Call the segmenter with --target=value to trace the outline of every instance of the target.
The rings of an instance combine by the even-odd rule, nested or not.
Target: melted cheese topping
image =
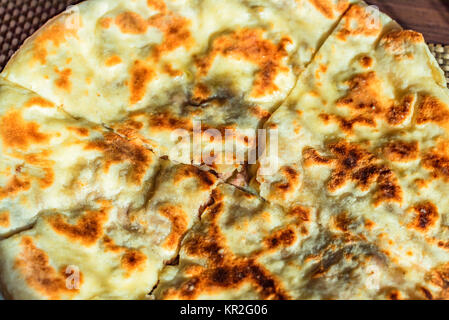
[[[160,0],[89,0],[55,18],[29,39],[0,76],[0,286],[9,299],[145,299],[151,291],[157,299],[423,299],[448,298],[449,259],[447,221],[449,170],[449,96],[443,74],[419,33],[403,30],[389,18],[348,0],[212,0],[190,1]],[[261,127],[279,130],[277,164],[272,175],[264,175],[262,158],[256,166],[226,161],[237,159],[212,132],[224,135],[232,129],[236,150],[248,151],[262,143],[251,134]],[[199,132],[202,155],[192,167],[193,152],[190,143]],[[182,129],[186,137],[172,137],[175,130]]]
[[[0,191],[0,210],[9,212],[7,219],[0,225],[0,237],[29,225],[42,210],[55,209],[69,209],[84,202],[97,199],[100,195],[107,199],[114,199],[117,205],[123,208],[135,205],[140,207],[146,197],[141,193],[148,190],[147,181],[151,181],[158,164],[153,154],[145,148],[99,126],[83,121],[75,120],[46,100],[27,90],[14,85],[2,79],[0,83],[0,92],[2,99],[0,106],[0,156],[1,160]]]
[[[293,92],[264,126],[279,129],[279,146],[278,171],[272,176],[257,175],[254,184],[264,198],[288,208],[298,202],[320,210],[320,223],[324,233],[331,232],[345,243],[352,243],[349,252],[345,244],[336,244],[331,262],[321,262],[321,266],[310,276],[322,285],[333,278],[332,289],[324,290],[314,286],[308,297],[325,298],[408,299],[445,297],[446,290],[437,279],[444,273],[444,266],[448,259],[446,247],[446,223],[442,217],[449,204],[444,195],[447,189],[447,109],[449,105],[449,95],[438,69],[421,35],[411,31],[405,31],[383,14],[374,26],[372,13],[362,5],[355,4],[351,7],[300,78]],[[353,289],[338,281],[338,275],[346,274],[349,269],[355,274],[364,270]],[[301,179],[289,181],[288,188],[278,188],[285,179],[285,167],[290,167],[301,173]],[[356,287],[363,284],[367,286],[359,291]],[[321,256],[326,250],[316,253]]]
[[[153,0],[121,1],[91,0],[81,4],[74,10],[65,13],[56,18],[29,40],[4,70],[3,77],[36,92],[59,105],[71,115],[101,124],[105,124],[129,138],[138,139],[160,156],[167,156],[172,160],[188,164],[192,163],[192,157],[177,156],[172,150],[180,146],[167,130],[182,129],[192,134],[191,121],[202,121],[203,128],[249,130],[255,132],[289,93],[295,83],[296,75],[310,60],[323,37],[348,7],[350,0],[305,1],[287,0],[281,7],[275,0],[266,2],[233,0],[223,1],[211,0],[193,1]],[[216,159],[209,164],[213,169],[226,176],[231,175],[240,165],[221,165],[219,159],[227,154],[225,150],[215,152]],[[130,118],[140,126],[130,128],[126,123]],[[251,147],[238,141],[239,147],[246,152]],[[210,151],[211,146],[202,146],[205,155]],[[293,20],[291,12],[298,13]]]

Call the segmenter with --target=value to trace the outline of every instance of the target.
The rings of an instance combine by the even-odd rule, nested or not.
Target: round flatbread
[[[444,76],[420,34],[409,30],[403,30],[387,16],[372,14],[365,6],[353,5],[319,51],[299,80],[293,92],[266,124],[266,128],[276,128],[279,133],[278,139],[279,157],[266,160],[279,170],[268,176],[257,174],[254,185],[264,198],[287,208],[298,203],[312,207],[319,211],[319,224],[338,238],[347,239],[355,246],[363,246],[370,251],[374,250],[373,257],[382,261],[372,274],[376,276],[375,291],[363,290],[362,298],[446,298],[447,294],[443,281],[449,259],[447,248],[447,212],[449,204],[445,195],[448,189],[447,162],[449,96]],[[345,272],[347,266],[353,265],[352,254],[335,261],[320,274],[316,281],[322,284]],[[334,284],[331,288],[314,295],[321,298],[351,298],[346,289]],[[357,276],[361,282],[370,280],[371,275],[368,271]],[[388,285],[382,282],[388,277],[396,280]],[[353,256],[359,260],[359,252]]]
[[[50,21],[24,44],[0,75],[0,288],[7,299],[420,299],[446,298],[449,265],[448,202],[445,195],[449,190],[448,149],[449,94],[444,76],[420,34],[403,28],[375,8],[358,1],[336,0],[87,0]]]

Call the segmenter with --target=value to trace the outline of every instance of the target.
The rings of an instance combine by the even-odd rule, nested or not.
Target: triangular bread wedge
[[[51,102],[32,92],[0,78],[0,165],[1,169],[0,182],[0,210],[1,214],[0,237],[28,226],[42,210],[66,210],[100,198],[106,200],[114,200],[114,205],[124,211],[132,207],[139,208],[145,203],[145,195],[148,191],[160,166],[159,160],[151,151],[136,143],[128,140],[98,125],[74,119]]]
[[[320,212],[320,224],[331,227],[334,221],[342,221],[342,235],[362,236],[384,255],[401,268],[403,284],[393,288],[397,297],[445,297],[447,293],[442,281],[449,260],[447,222],[449,203],[446,196],[449,190],[448,153],[449,94],[443,74],[429,50],[421,34],[402,29],[388,17],[363,5],[353,5],[303,74],[291,95],[266,124],[266,128],[276,128],[279,133],[278,140],[279,154],[272,157],[273,162],[260,163],[267,168],[277,168],[272,175],[262,175],[262,165],[255,185],[265,199],[288,208],[297,202],[316,207]]]
[[[213,175],[190,166],[173,164],[163,160],[154,185],[145,196],[149,200],[140,208],[132,208],[125,212],[112,201],[99,200],[64,211],[58,210],[48,210],[40,214],[35,224],[29,229],[0,242],[0,284],[7,298],[16,299],[144,299],[157,283],[162,267],[176,257],[182,237],[197,221],[217,181]]]
[[[182,244],[179,260],[179,265],[166,267],[160,278],[160,282],[154,293],[156,299],[244,299],[368,299],[387,298],[399,287],[414,297],[422,297],[423,293],[418,291],[415,286],[426,285],[422,278],[405,283],[401,268],[378,247],[360,234],[344,232],[354,229],[342,230],[345,226],[344,217],[329,226],[322,225],[320,215],[329,213],[327,211],[305,206],[297,203],[288,210],[276,205],[272,205],[257,197],[243,192],[230,185],[221,185],[213,192],[213,203],[202,215],[201,222],[188,233]]]

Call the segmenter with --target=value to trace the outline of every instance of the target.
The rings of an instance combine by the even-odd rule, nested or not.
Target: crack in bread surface
[[[365,191],[370,188],[372,183],[370,174],[372,174],[378,185],[384,185],[388,192],[395,183],[390,171],[386,168],[383,167],[369,166],[373,164],[371,163],[357,167],[357,170],[364,170],[362,173],[358,172],[350,178],[348,178],[351,173],[342,174],[341,170],[335,169],[334,182],[342,176],[345,175],[345,179],[342,183],[339,179],[339,183],[335,183],[334,191],[341,187],[350,180],[358,180],[363,187],[361,191]],[[337,27],[346,12],[350,10],[348,7],[347,10],[340,16],[340,20],[336,21],[329,31],[324,35],[320,42],[320,44],[312,57],[311,61],[305,65],[303,70],[299,73],[295,74],[294,84],[283,99],[272,106],[270,117],[262,120],[255,129],[264,128],[266,124],[270,122],[273,115],[275,113],[289,100],[295,88],[298,84],[302,74],[307,71],[313,61],[321,48]],[[431,204],[424,203],[415,208],[413,212],[417,215],[416,220],[412,225],[421,232],[426,232],[434,226],[438,218],[438,214]],[[388,153],[389,159],[394,162],[398,159],[404,162],[411,161],[414,159],[414,155],[407,154],[410,148],[417,152],[413,147],[413,142],[408,145],[400,145],[398,141],[398,144],[385,147]],[[122,17],[126,25],[123,26],[128,33],[145,33],[148,26],[135,25],[135,20],[139,20],[142,18],[137,18],[129,15]],[[343,211],[336,221],[336,227],[339,231],[337,232],[343,232],[350,242],[351,235],[347,234],[351,229],[352,218],[351,220]],[[111,127],[104,123],[100,123],[103,127],[103,129],[112,132],[110,133],[131,142],[135,140],[132,136],[125,134],[118,129]],[[177,242],[178,244],[175,257],[179,257],[179,252],[185,235],[189,233],[192,229],[197,229],[203,222],[201,218],[197,221],[189,228],[185,230],[184,234]],[[437,167],[435,170],[435,175],[441,174],[446,172],[445,165],[443,168],[440,159],[432,160],[431,155],[429,155],[429,166]],[[73,118],[79,120],[79,121],[90,122],[91,120],[81,116],[76,116],[72,114],[71,110],[67,110],[63,105],[59,105],[53,101],[52,103],[69,115]],[[327,273],[333,264],[329,266],[319,266],[313,275],[318,278]],[[154,291],[157,291],[160,280],[161,274],[167,266],[171,265],[172,261],[164,261],[164,266],[159,272],[157,276],[158,280],[152,291],[149,294]],[[278,237],[269,240],[272,245],[277,246],[279,241],[285,240],[287,244],[289,232]],[[439,268],[433,278],[437,278],[434,282],[436,283],[444,281],[445,275],[445,270]],[[147,192],[146,198],[146,202],[149,200],[157,187],[154,182],[158,178],[154,176],[154,181],[151,182],[153,188]],[[350,160],[346,159],[340,159],[340,166],[349,168],[348,170],[354,167]],[[207,203],[204,207],[200,208],[203,212],[211,209],[215,205],[212,203]],[[64,86],[67,91],[70,87],[68,82],[63,79],[58,83]],[[335,160],[331,157],[321,159],[326,165]],[[11,233],[7,238],[23,233],[23,230],[19,230]],[[426,112],[426,118],[422,117],[422,122],[431,121],[432,119]],[[428,102],[429,108],[436,105],[436,103],[424,99],[424,102]],[[215,187],[210,190],[210,196],[212,196],[216,191],[218,187]],[[144,147],[153,152],[155,149],[148,145],[144,144]],[[260,200],[271,205],[272,201],[269,199]],[[391,296],[397,297],[401,293],[391,293]],[[207,169],[215,172],[213,173],[218,176],[219,172],[213,169]],[[317,222],[320,228],[324,227],[321,222]],[[178,162],[168,159],[169,162],[176,164]],[[144,71],[143,76],[150,74],[151,70],[146,73]],[[135,98],[132,103],[138,102],[139,98]],[[254,180],[255,176],[251,176],[247,179]],[[72,230],[71,233],[76,235],[77,231]],[[279,297],[283,297],[285,296],[279,292]],[[157,17],[156,22],[160,22],[158,19],[163,17]],[[71,76],[67,71],[64,75]],[[383,153],[385,151],[379,151],[379,155]],[[31,225],[29,229],[33,229],[35,227]],[[168,47],[171,51],[172,44]],[[368,171],[373,168],[373,173]],[[203,167],[197,166],[198,168],[203,169]],[[289,167],[284,169],[288,171]],[[203,91],[207,92],[207,90],[199,90]],[[35,93],[39,95],[39,91]],[[333,145],[333,149],[337,148]],[[226,183],[224,180],[220,182]],[[141,95],[138,96],[141,100]],[[309,258],[314,260],[314,257]],[[297,53],[294,51],[293,55]],[[364,183],[368,181],[370,183]],[[377,152],[375,155],[378,156]],[[0,240],[4,241],[5,239]]]

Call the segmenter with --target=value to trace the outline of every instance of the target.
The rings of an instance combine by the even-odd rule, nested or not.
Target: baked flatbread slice
[[[160,165],[156,156],[145,147],[129,141],[95,124],[73,119],[51,102],[32,92],[4,80],[0,80],[0,221],[0,238],[29,225],[37,214],[43,210],[56,209],[60,210],[69,209],[99,198],[114,201],[115,206],[125,211],[131,207],[140,208],[145,202],[145,194],[148,190]]]
[[[111,201],[100,200],[66,211],[49,210],[41,213],[32,228],[0,242],[0,283],[6,297],[13,299],[144,299],[151,291],[158,281],[158,276],[164,264],[169,263],[176,256],[180,242],[185,232],[197,221],[202,208],[209,200],[210,194],[216,183],[215,177],[194,167],[172,164],[162,160],[157,180],[151,193],[146,195],[149,199],[144,207],[124,212]]]
[[[428,49],[421,34],[411,31],[403,30],[386,15],[362,5],[354,5],[334,32],[327,40],[301,78],[290,96],[264,126],[268,129],[277,129],[279,134],[277,142],[279,152],[273,155],[273,166],[278,167],[277,174],[264,177],[259,173],[260,191],[262,196],[271,201],[285,201],[294,200],[298,197],[299,185],[305,182],[301,175],[300,165],[304,162],[316,164],[320,161],[323,169],[328,162],[319,158],[310,147],[322,148],[329,142],[343,139],[348,142],[369,143],[371,149],[377,148],[389,140],[398,139],[402,134],[405,140],[412,140],[414,135],[420,142],[433,143],[441,136],[445,134],[445,120],[443,116],[448,102],[448,93],[443,73]],[[411,162],[417,167],[418,162]]]
[[[157,280],[157,272],[162,259],[147,249],[148,243],[144,237],[135,232],[130,232],[113,222],[118,213],[116,209],[105,203],[84,210],[42,214],[32,229],[0,242],[0,251],[2,255],[0,271],[3,292],[6,298],[13,299],[84,299],[117,298],[130,299],[143,298]]]
[[[145,107],[149,104],[162,105],[170,102],[170,90],[185,84],[185,76],[170,76],[177,68],[186,71],[185,61],[187,46],[191,39],[189,25],[196,20],[181,16],[171,10],[167,15],[159,15],[159,7],[166,4],[161,1],[91,0],[72,7],[49,22],[27,41],[12,59],[3,72],[3,76],[32,90],[63,107],[74,116],[81,117],[99,123],[122,119],[128,112]],[[160,51],[161,58],[171,54],[181,65],[166,65],[164,70],[165,61],[149,61],[152,51]],[[186,16],[194,14],[188,1],[183,1],[182,9]],[[169,34],[169,43],[164,43],[164,34]],[[170,1],[174,7],[179,1]],[[144,96],[148,89],[148,98]],[[33,78],[29,73],[36,73]]]
[[[449,190],[447,171],[449,96],[443,74],[428,49],[421,34],[399,28],[390,18],[363,5],[353,5],[302,76],[292,94],[267,123],[266,128],[278,128],[278,170],[270,176],[257,175],[258,185],[262,197],[287,208],[298,201],[306,205],[315,205],[320,211],[320,225],[329,226],[341,219],[343,233],[351,235],[360,233],[382,253],[401,268],[403,284],[391,288],[395,293],[391,297],[405,298],[424,297],[442,298],[448,296],[443,281],[447,267],[448,256],[447,209],[449,205],[446,195]]]
[[[206,0],[198,3],[199,13],[199,26],[209,32],[200,39],[207,39],[207,44],[195,36],[205,31],[191,30],[200,50],[194,54],[190,66],[191,81],[187,89],[178,90],[171,104],[148,109],[129,115],[128,121],[111,125],[116,131],[128,137],[139,138],[158,154],[183,163],[205,164],[226,178],[236,169],[241,171],[244,163],[254,161],[257,143],[257,131],[289,93],[297,78],[311,58],[325,36],[349,5],[349,1],[327,1],[325,7],[330,11],[324,12],[315,1],[219,1]],[[218,17],[210,12],[220,12]]]
[[[404,282],[401,268],[372,242],[363,237],[362,233],[349,234],[344,231],[345,219],[337,220],[331,225],[321,225],[319,215],[328,213],[327,209],[321,212],[314,208],[304,206],[298,203],[287,210],[277,205],[271,205],[255,196],[247,194],[229,185],[220,185],[214,192],[213,203],[202,216],[201,223],[193,228],[188,234],[182,244],[178,266],[168,266],[161,275],[160,282],[154,293],[157,299],[366,299],[385,298],[399,286],[415,291],[414,286],[420,282]]]
[[[88,0],[52,20],[25,44],[0,75],[0,285],[8,299],[142,299],[152,292],[157,299],[355,299],[446,298],[449,269],[448,189],[449,177],[449,95],[443,74],[419,33],[403,30],[393,20],[362,3],[342,0],[203,0],[199,1],[151,0]],[[251,159],[247,152],[264,143],[255,139],[255,131],[262,126],[270,130],[265,158],[260,159],[252,186],[260,198],[218,181],[215,175],[188,164],[204,165],[225,179]],[[222,142],[228,134],[234,139],[230,145]]]
[[[209,165],[221,173],[228,174],[240,166],[247,158],[247,152],[255,146],[254,133],[286,97],[294,85],[298,74],[302,71],[333,26],[349,5],[350,1],[342,0],[225,1],[211,0],[194,1],[150,0],[126,1],[92,0],[81,4],[51,21],[25,44],[3,71],[5,77],[34,91],[63,107],[71,115],[107,125],[128,138],[139,138],[159,156],[169,156],[174,160],[185,163],[197,162]],[[199,143],[200,154],[191,154],[195,122],[201,122],[200,133],[212,128],[224,138],[226,129],[234,131],[235,146],[244,152],[243,160],[237,159],[231,144],[229,155],[223,149],[222,141],[209,142],[211,132],[204,133],[204,144]],[[173,133],[177,129],[185,129],[188,138],[179,142],[179,136]]]

